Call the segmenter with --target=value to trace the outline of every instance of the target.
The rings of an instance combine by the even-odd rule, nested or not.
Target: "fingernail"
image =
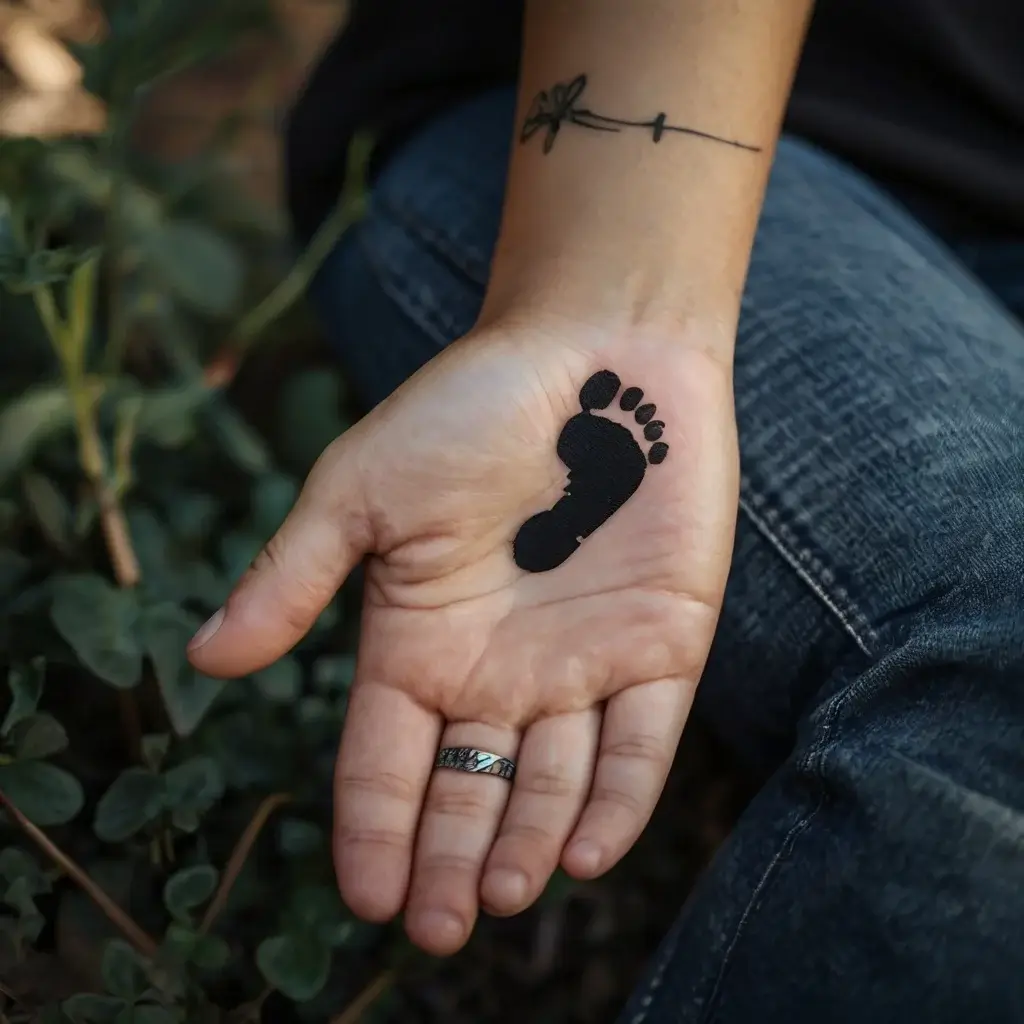
[[[198,649],[207,643],[216,633],[222,624],[224,617],[224,610],[222,607],[212,615],[196,633],[188,644],[187,651],[192,652]]]
[[[421,932],[440,944],[445,945],[460,942],[463,936],[463,926],[461,921],[451,913],[443,911],[425,911],[418,919]]]
[[[521,905],[525,901],[527,892],[527,880],[524,874],[518,870],[498,869],[488,873],[485,877],[483,887],[486,900],[491,903],[504,907]]]
[[[602,855],[599,847],[590,840],[581,840],[572,846],[567,855],[575,870],[581,873],[588,874],[595,872],[599,869]]]

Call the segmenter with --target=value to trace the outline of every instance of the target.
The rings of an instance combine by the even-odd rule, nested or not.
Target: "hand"
[[[592,332],[487,328],[450,347],[327,450],[313,470],[290,516],[228,600],[217,631],[196,637],[190,657],[211,675],[240,676],[273,662],[301,638],[357,562],[368,553],[361,644],[336,773],[335,859],[342,895],[355,913],[370,920],[387,920],[404,909],[411,940],[436,955],[454,952],[468,939],[480,904],[495,914],[513,914],[534,902],[558,863],[579,879],[602,874],[626,852],[647,822],[665,780],[715,629],[731,552],[737,496],[737,459],[730,368],[676,338],[599,337]],[[472,747],[517,759],[514,784],[495,776],[432,768],[439,746]],[[567,462],[574,473],[567,496]]]

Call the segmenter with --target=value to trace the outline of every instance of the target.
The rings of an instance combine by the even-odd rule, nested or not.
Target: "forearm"
[[[687,330],[694,325],[720,324],[724,344],[729,346],[757,219],[811,0],[528,0],[516,127],[503,222],[482,321],[542,313],[610,327]],[[570,94],[554,95],[554,85],[575,81]]]

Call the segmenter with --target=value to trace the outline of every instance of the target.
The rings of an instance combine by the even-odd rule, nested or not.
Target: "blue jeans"
[[[742,461],[741,512],[723,615],[694,710],[766,780],[690,898],[622,1018],[623,1024],[1024,1022],[1024,328],[1010,309],[1024,310],[1024,244],[965,242],[958,256],[860,175],[807,144],[784,138],[772,173],[743,302],[734,369]],[[312,298],[357,392],[367,404],[377,403],[440,349],[472,328],[480,307],[498,227],[513,107],[510,90],[483,94],[431,123],[392,157],[373,188],[368,217],[344,238],[313,285]]]

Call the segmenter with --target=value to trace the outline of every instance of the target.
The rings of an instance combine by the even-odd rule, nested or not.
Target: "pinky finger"
[[[563,853],[562,865],[569,874],[580,879],[596,877],[610,868],[629,850],[646,825],[662,791],[693,699],[695,684],[675,677],[639,684],[617,694],[607,702],[593,786],[582,816]]]

